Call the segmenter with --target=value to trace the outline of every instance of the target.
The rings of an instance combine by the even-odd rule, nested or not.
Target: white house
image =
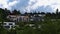
[[[29,21],[29,17],[27,16],[15,15],[8,15],[7,17],[9,20],[18,22],[21,21],[26,21],[24,22]]]
[[[3,25],[4,28],[9,29],[16,27],[15,26],[15,22],[4,22]]]
[[[8,15],[7,18],[12,21],[19,21],[20,15]]]

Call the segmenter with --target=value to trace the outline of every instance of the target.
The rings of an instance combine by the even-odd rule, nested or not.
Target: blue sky
[[[60,0],[0,0],[0,8],[4,8],[2,9],[6,8],[10,10],[12,10],[16,9],[21,11],[22,12],[31,12],[36,10],[36,11],[49,12],[56,12],[54,11],[58,8],[60,11]]]

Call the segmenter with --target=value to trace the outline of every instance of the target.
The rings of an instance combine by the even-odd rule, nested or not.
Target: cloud
[[[2,9],[7,8],[10,10],[13,9],[18,9],[22,10],[23,13],[23,11],[27,12],[25,11],[30,12],[32,10],[38,10],[36,9],[40,10],[40,8],[42,12],[42,10],[45,11],[52,11],[53,10],[54,11],[58,8],[60,11],[60,0],[0,0],[0,8],[4,8]],[[43,6],[43,7],[42,8],[42,6]],[[47,8],[47,6],[48,6],[48,7]]]
[[[14,6],[20,1],[14,0],[12,2],[8,2],[11,0],[0,0],[0,8],[4,8],[2,9],[7,8],[10,10],[12,9],[12,6]]]
[[[34,10],[39,8],[39,7],[43,6],[47,8],[46,6],[49,6],[47,5],[51,6],[51,7],[54,11],[58,8],[60,11],[60,0],[30,0],[27,7],[24,8],[28,11],[26,12],[30,12],[30,10]],[[35,4],[32,4],[33,3]]]

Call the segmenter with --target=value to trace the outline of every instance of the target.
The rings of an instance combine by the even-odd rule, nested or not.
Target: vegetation
[[[2,26],[3,23],[4,21],[8,21],[7,17],[6,19],[7,15],[20,15],[21,13],[19,11],[15,10],[11,13],[11,11],[6,9],[5,10],[0,8],[0,21],[1,23],[2,21],[2,24],[0,23],[0,30],[0,34],[60,34],[60,19],[59,21],[60,17],[60,11],[59,13],[57,8],[56,13],[46,13],[42,12],[39,14],[46,14],[45,18],[44,16],[44,21],[34,22],[19,22],[17,25],[19,26],[16,26],[14,30],[13,28],[9,30],[3,28],[3,24]],[[32,15],[37,13],[32,13],[34,14],[30,13]],[[27,12],[24,14],[29,14]],[[32,27],[31,25],[32,23]]]

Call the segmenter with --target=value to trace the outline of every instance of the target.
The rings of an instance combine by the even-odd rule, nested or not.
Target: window
[[[12,23],[9,23],[9,25],[12,25]]]
[[[3,26],[6,28],[10,28],[10,26]]]
[[[6,25],[6,23],[3,24]]]

